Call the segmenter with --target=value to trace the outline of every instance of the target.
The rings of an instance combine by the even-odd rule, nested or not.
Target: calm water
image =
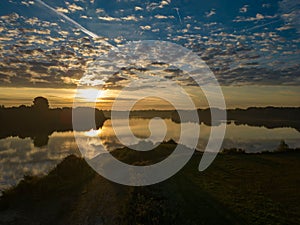
[[[73,132],[56,133],[56,132],[51,135],[47,146],[40,148],[34,146],[30,138],[21,139],[16,137],[11,137],[0,140],[0,191],[14,185],[22,179],[24,175],[40,175],[48,172],[67,156],[71,154],[81,155],[74,140]],[[230,123],[227,127],[226,136],[223,143],[224,148],[236,147],[245,149],[248,152],[258,152],[267,150],[272,151],[278,146],[280,140],[284,139],[289,146],[293,148],[300,147],[300,133],[296,130],[292,128],[283,128],[269,129],[262,127],[252,127],[245,125],[236,126]],[[110,150],[122,147],[118,140],[115,136],[111,125],[111,121],[107,120],[102,129],[98,131],[81,132],[77,134],[87,137],[98,135],[102,143]],[[149,120],[145,119],[130,119],[131,131],[139,138],[145,138],[149,136],[150,132],[148,128]],[[166,119],[165,122],[167,126],[167,133],[165,139],[167,141],[171,139],[178,140],[180,133],[180,124],[173,123],[170,119]],[[210,131],[210,127],[202,124],[199,125],[200,131],[200,139],[198,145],[199,150],[204,150]],[[133,145],[137,143],[130,139],[124,130],[125,120],[119,120],[118,125],[122,136],[127,138],[128,143]],[[187,131],[185,134],[188,138],[191,131]],[[161,129],[159,126],[157,129]]]

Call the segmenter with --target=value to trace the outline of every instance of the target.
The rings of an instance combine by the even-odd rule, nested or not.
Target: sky
[[[150,40],[168,41],[184,47],[198,55],[213,73],[221,86],[228,107],[264,106],[268,105],[281,106],[300,106],[299,94],[300,74],[300,2],[296,0],[269,1],[265,0],[238,0],[234,1],[214,0],[210,1],[190,0],[170,0],[156,1],[134,0],[70,0],[66,1],[60,0],[2,0],[0,6],[0,105],[8,105],[31,104],[33,98],[38,95],[47,97],[53,107],[70,106],[77,86],[86,75],[91,65],[104,55],[108,55],[113,46],[119,47],[131,41]],[[152,75],[153,64],[146,64],[138,68],[131,68],[115,74],[108,82],[99,73],[91,88],[95,89],[101,80],[107,83],[96,104],[105,109],[110,107],[119,89],[132,79],[140,85],[138,91],[143,91],[144,87],[140,77]],[[198,107],[204,107],[206,102],[198,88],[182,80],[180,82],[191,94]],[[160,64],[161,68],[155,70],[159,77],[179,79],[183,72]],[[125,102],[140,95],[136,92],[127,94]],[[156,87],[160,80],[155,80],[152,86]],[[169,108],[165,104],[162,108]]]

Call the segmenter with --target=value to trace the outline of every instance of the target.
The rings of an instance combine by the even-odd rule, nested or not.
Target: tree
[[[282,152],[289,150],[289,148],[288,144],[286,144],[284,140],[281,140],[279,146],[277,147],[277,151]]]
[[[47,99],[43,97],[36,97],[33,102],[33,108],[34,108],[38,110],[45,110],[49,109],[49,103]]]

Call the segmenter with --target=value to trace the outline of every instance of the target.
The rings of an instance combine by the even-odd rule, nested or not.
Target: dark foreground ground
[[[183,170],[168,180],[159,184],[146,187],[129,187],[116,184],[109,181],[96,174],[86,163],[83,159],[72,156],[68,157],[45,177],[27,177],[16,187],[6,191],[0,201],[0,224],[29,225],[45,224],[84,225],[97,225],[106,224],[113,225],[122,224],[126,225],[141,224],[170,224],[174,225],[229,224],[300,224],[300,152],[289,152],[285,153],[253,154],[220,154],[213,163],[206,171],[201,173],[197,169],[202,154],[195,154]],[[129,153],[115,153],[120,158],[131,161],[134,157]],[[159,147],[159,150],[171,148],[171,144],[165,143]]]

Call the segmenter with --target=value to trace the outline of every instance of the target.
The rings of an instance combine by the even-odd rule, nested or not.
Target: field
[[[35,177],[27,176],[15,187],[5,191],[0,201],[0,224],[33,224],[71,224],[75,225],[92,224],[176,224],[180,225],[185,224],[191,225],[212,224],[300,224],[300,152],[287,152],[285,153],[246,154],[219,154],[211,166],[205,171],[200,173],[197,169],[201,158],[201,153],[195,153],[189,163],[178,173],[171,178],[161,183],[145,187],[132,187],[124,186],[110,182],[94,172],[83,159],[73,156],[69,156],[46,176],[42,177]],[[135,158],[129,150],[123,148],[123,152],[119,150],[113,153],[118,158],[135,164]],[[157,152],[169,153],[173,147],[173,143],[165,143],[158,147]]]

